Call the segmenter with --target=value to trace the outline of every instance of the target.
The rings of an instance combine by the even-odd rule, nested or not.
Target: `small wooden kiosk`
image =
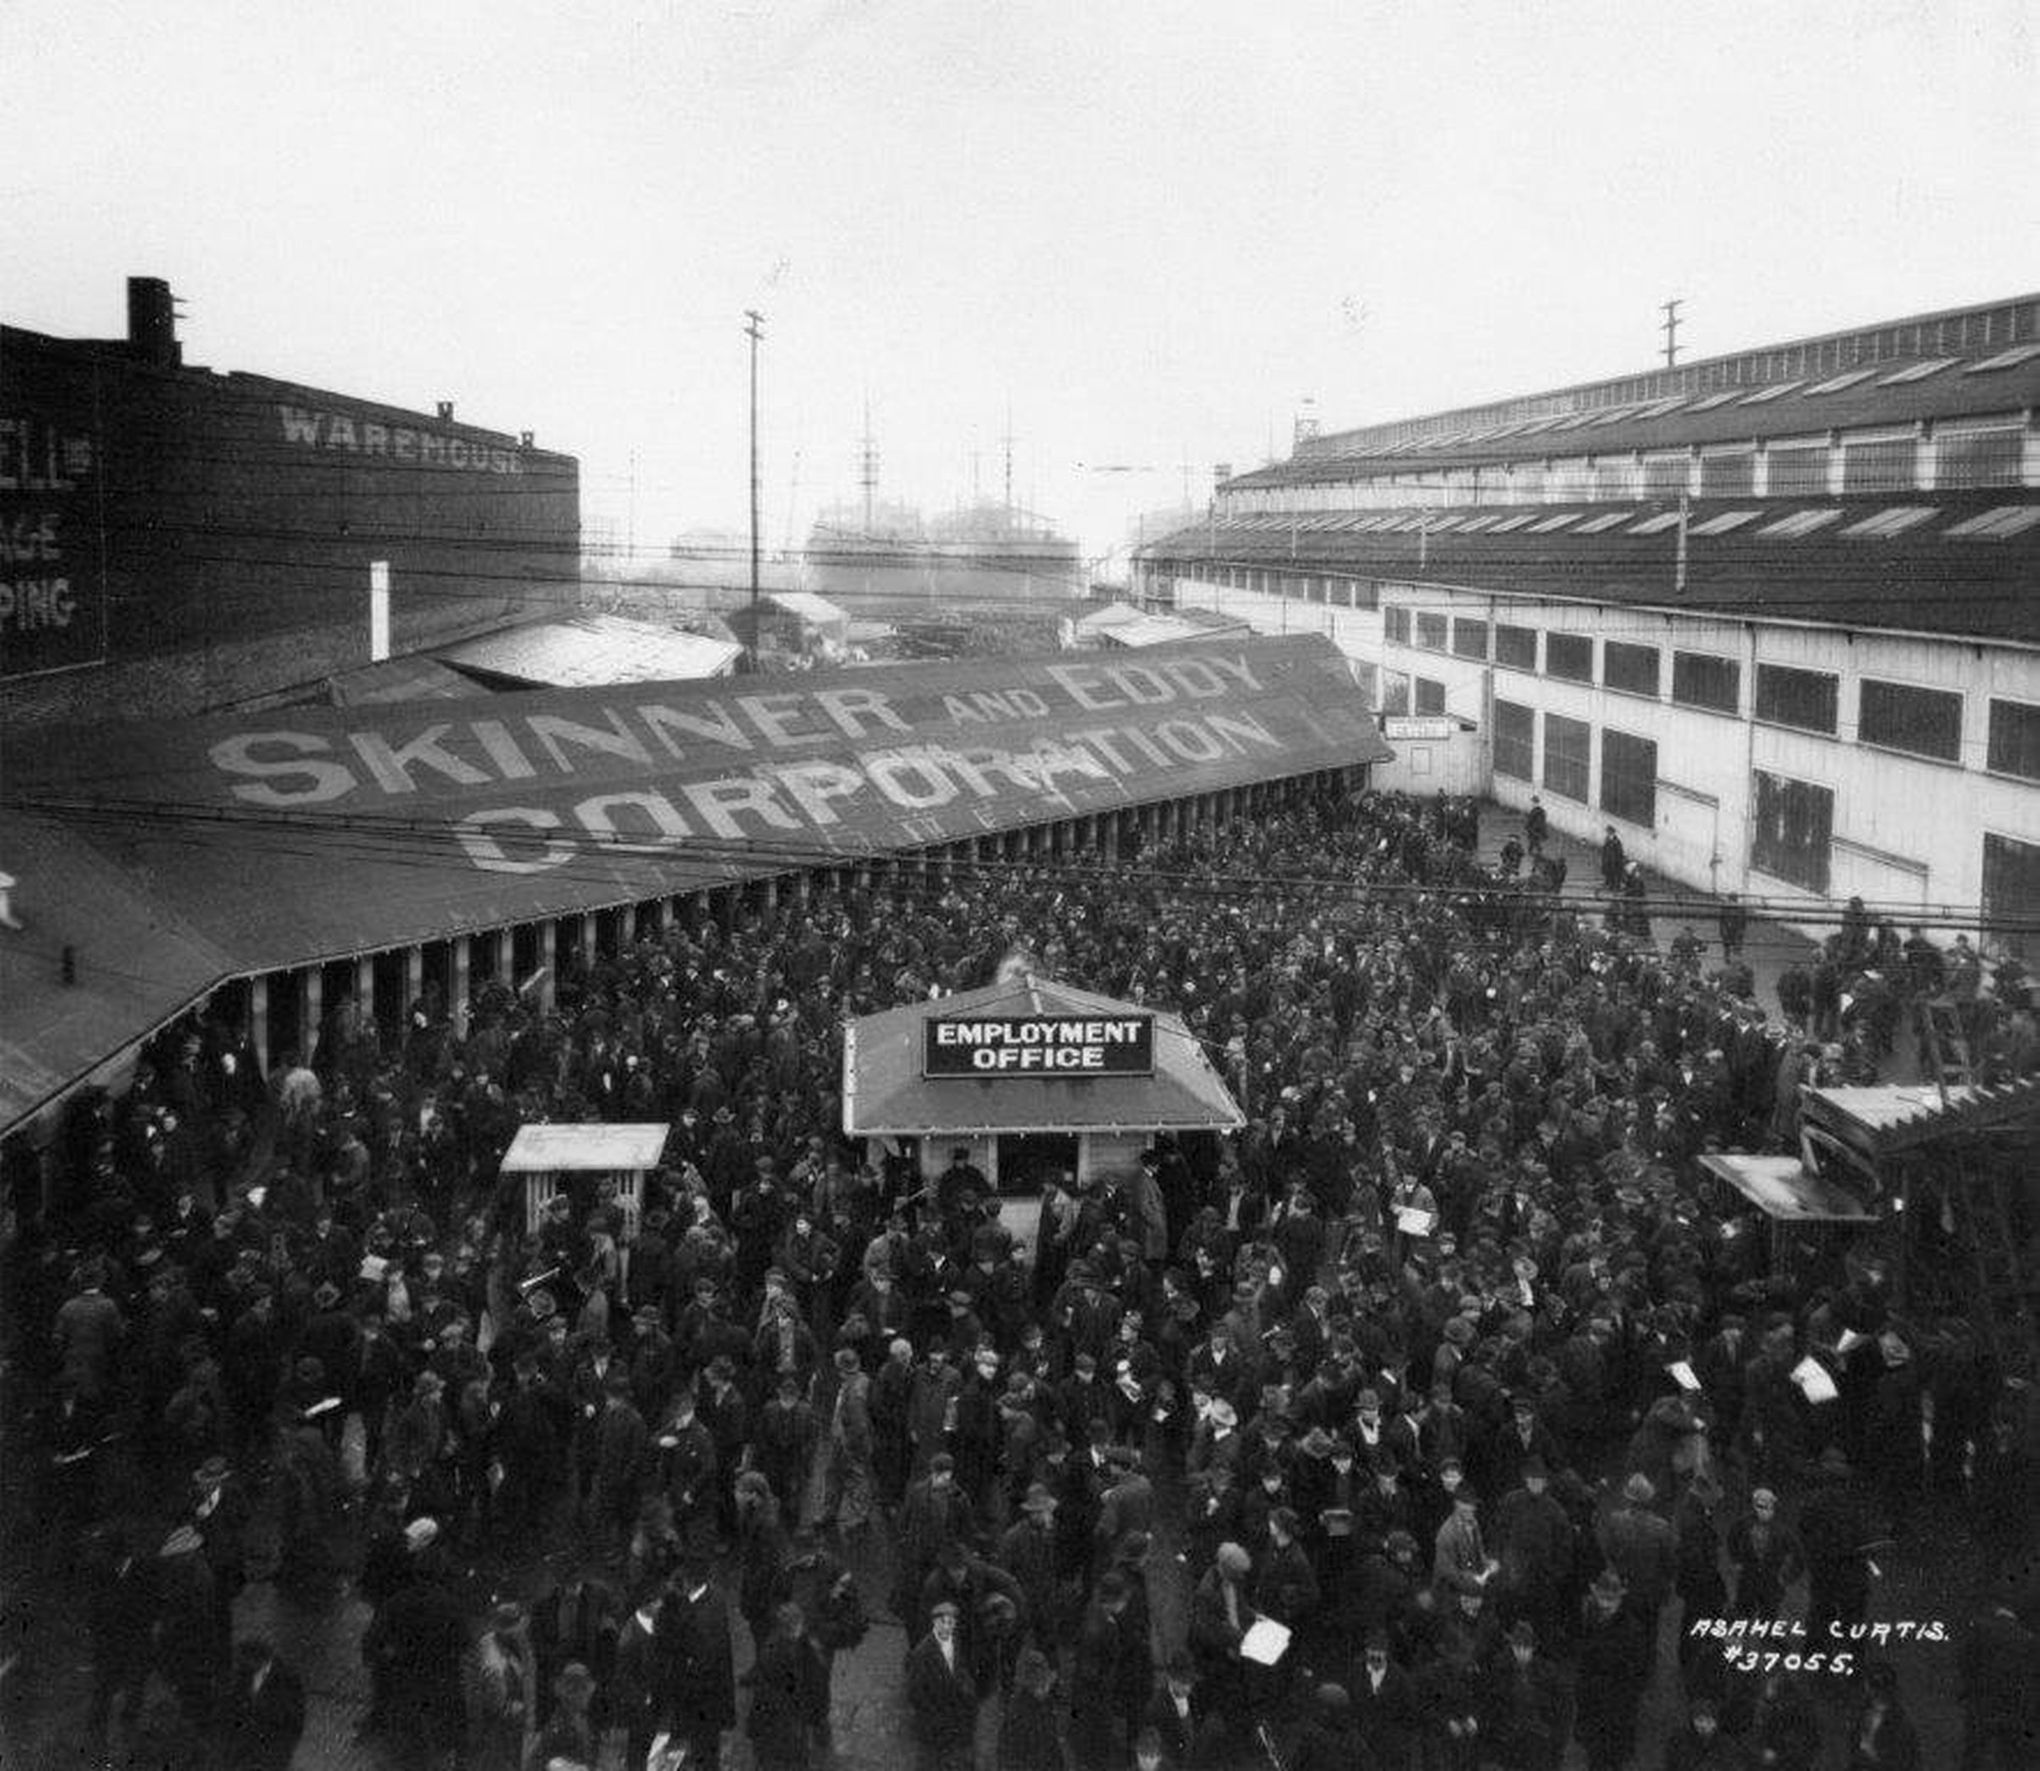
[[[524,1175],[528,1232],[536,1230],[549,1200],[562,1190],[591,1192],[603,1176],[614,1178],[624,1219],[623,1240],[635,1241],[643,1206],[645,1173],[659,1162],[670,1129],[666,1124],[533,1124],[520,1127],[501,1164],[501,1173]]]

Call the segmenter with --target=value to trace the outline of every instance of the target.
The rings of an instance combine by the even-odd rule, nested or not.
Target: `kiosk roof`
[[[1237,1129],[1244,1116],[1195,1037],[1175,1014],[1028,975],[854,1020],[846,1024],[844,1046],[844,1131],[851,1136],[934,1134]],[[922,1030],[926,1022],[963,1015],[1120,1017],[1152,1014],[1155,1023],[1153,1075],[1066,1076],[1047,1072],[989,1077],[925,1077],[922,1072]]]

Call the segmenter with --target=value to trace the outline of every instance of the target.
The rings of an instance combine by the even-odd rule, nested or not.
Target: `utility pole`
[[[1684,593],[1687,580],[1688,550],[1689,498],[1687,490],[1681,489],[1679,496],[1679,505],[1675,559],[1675,593]]]
[[[758,346],[762,336],[762,315],[756,310],[746,310],[746,335],[749,341],[750,564],[750,646],[749,669],[754,674],[759,671],[761,649],[760,618],[760,477],[758,431]]]
[[[1664,361],[1668,368],[1676,366],[1678,348],[1676,334],[1680,323],[1678,311],[1683,304],[1682,298],[1674,298],[1663,303],[1660,310],[1665,316],[1659,329],[1665,334]]]

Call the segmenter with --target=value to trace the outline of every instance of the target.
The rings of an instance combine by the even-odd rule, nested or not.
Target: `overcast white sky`
[[[436,0],[425,6],[230,0],[17,0],[0,11],[0,64],[12,70],[0,194],[7,244],[0,319],[65,335],[118,333],[128,273],[166,276],[186,306],[186,358],[420,407],[454,397],[463,417],[579,454],[588,514],[628,516],[634,455],[640,542],[687,524],[743,526],[746,508],[743,308],[763,309],[767,539],[803,529],[815,502],[852,494],[862,401],[871,399],[885,491],[939,506],[969,491],[973,447],[990,490],[1010,404],[1019,494],[1105,549],[1130,511],[1208,489],[1211,463],[1259,461],[1311,395],[1330,429],[1647,366],[1661,300],[1681,295],[1697,355],[2040,286],[2038,13],[2027,0],[1732,0],[1209,4],[1202,0],[761,0],[749,7],[556,0]]]

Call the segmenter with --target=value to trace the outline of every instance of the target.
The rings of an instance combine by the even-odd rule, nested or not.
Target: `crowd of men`
[[[1731,908],[1718,969],[1690,933],[1659,951],[1631,898],[1604,920],[1555,892],[1536,807],[1526,853],[1483,867],[1466,803],[1372,794],[1288,809],[1141,858],[918,872],[690,924],[575,968],[547,1009],[493,981],[460,1005],[420,1000],[397,1040],[343,1002],[313,1050],[264,1077],[242,1029],[204,1018],[166,1033],[127,1091],[76,1113],[48,1210],[19,1213],[7,1251],[14,1398],[37,1401],[42,1507],[90,1627],[93,1749],[149,1762],[287,1766],[305,1719],[300,1679],[263,1639],[235,1639],[237,1594],[265,1581],[314,1612],[350,1585],[368,1600],[366,1730],[401,1763],[496,1768],[710,1765],[737,1735],[768,1771],[825,1764],[838,1658],[895,1640],[910,1724],[929,1771],[992,1754],[1015,1771],[1201,1770],[1271,1753],[1279,1766],[1554,1770],[1575,1741],[1594,1771],[1630,1764],[1651,1680],[1673,1693],[1673,1767],[1812,1766],[1833,1734],[1855,1768],[1920,1762],[1874,1595],[1880,1548],[1937,1495],[2011,1568],[2031,1544],[2034,1399],[1950,1301],[1901,1314],[1875,1249],[1812,1239],[1784,1261],[1697,1156],[1792,1146],[1799,1086],[1891,1048],[1861,991],[1825,1025],[1811,1001],[1758,1007]],[[1046,1176],[1038,1247],[1017,1248],[966,1149],[929,1183],[912,1151],[844,1143],[839,1099],[842,1019],[984,982],[1017,947],[1040,974],[1180,1012],[1249,1115],[1240,1136],[1160,1138],[1131,1174]],[[2027,1765],[2038,1709],[2031,1590],[2007,1582],[1930,1647],[1961,1685],[1972,1766]],[[523,1183],[497,1167],[520,1124],[595,1119],[672,1125],[642,1201],[567,1187],[531,1223]],[[1851,917],[1823,955],[1841,980],[1926,978],[1927,954]],[[1976,1036],[2030,1069],[2031,1008],[2017,973],[1965,993]],[[1188,1582],[1187,1631],[1156,1616],[1157,1582]]]

